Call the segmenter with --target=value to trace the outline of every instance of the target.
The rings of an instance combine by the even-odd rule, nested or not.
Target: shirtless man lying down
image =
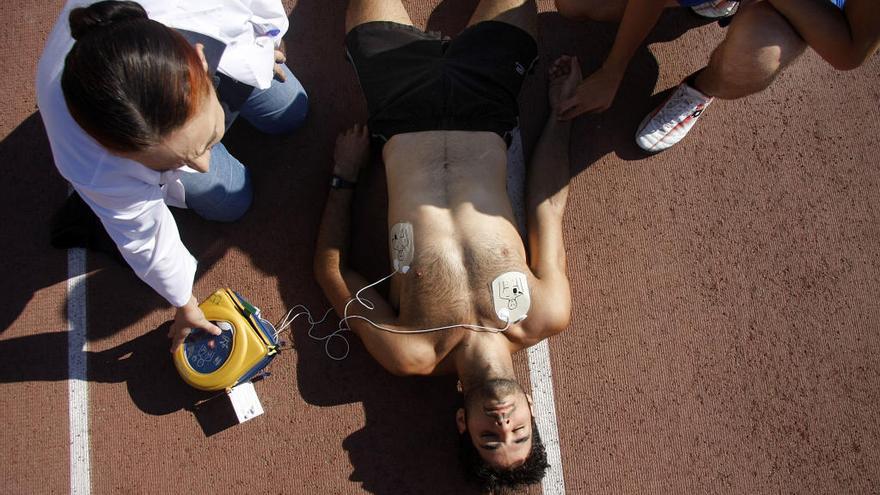
[[[465,471],[487,491],[540,480],[548,464],[531,413],[531,400],[515,379],[511,354],[565,330],[570,320],[570,294],[561,229],[569,182],[569,123],[549,117],[535,151],[528,176],[528,253],[517,229],[507,189],[507,138],[517,123],[517,96],[524,78],[537,57],[535,0],[481,0],[463,33],[450,41],[414,28],[400,0],[351,0],[346,16],[346,46],[369,105],[369,132],[384,139],[382,154],[387,173],[389,242],[393,272],[388,300],[371,287],[360,294],[374,306],[351,300],[370,282],[347,265],[352,194],[359,168],[368,161],[369,133],[359,125],[339,136],[335,152],[334,174],[320,229],[315,262],[316,277],[337,312],[364,343],[369,353],[394,375],[458,374],[464,395],[464,407],[457,411],[456,421],[461,434]],[[550,101],[555,111],[582,78],[576,59],[562,57],[550,67]]]

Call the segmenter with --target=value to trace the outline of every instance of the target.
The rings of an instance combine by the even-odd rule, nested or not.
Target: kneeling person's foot
[[[675,90],[669,98],[642,121],[636,133],[636,142],[641,149],[650,152],[659,152],[671,147],[685,137],[702,113],[712,102],[715,98],[705,95],[683,81]]]

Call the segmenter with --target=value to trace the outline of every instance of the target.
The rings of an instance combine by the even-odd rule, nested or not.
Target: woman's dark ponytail
[[[72,10],[69,15],[69,23],[72,37],[76,40],[80,40],[84,36],[96,29],[110,25],[117,22],[136,19],[147,19],[148,15],[141,5],[133,1],[101,1],[85,7],[79,7]]]
[[[180,33],[149,18],[141,5],[131,1],[102,1],[86,7],[72,10],[69,19],[72,34],[76,41],[66,57],[61,83],[65,101],[74,120],[90,135],[109,150],[120,152],[137,152],[157,144],[196,113],[211,91],[212,85],[196,50]]]

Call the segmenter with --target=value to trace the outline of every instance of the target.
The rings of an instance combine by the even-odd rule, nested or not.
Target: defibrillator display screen
[[[215,336],[200,330],[192,332],[186,339],[184,343],[184,352],[187,362],[194,371],[205,374],[212,373],[219,369],[227,360],[231,354],[233,339],[233,329],[231,325],[218,324],[222,331],[221,335]]]

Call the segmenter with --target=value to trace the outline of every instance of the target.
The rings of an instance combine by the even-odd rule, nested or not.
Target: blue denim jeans
[[[183,173],[181,178],[185,191],[185,201],[188,207],[200,216],[208,220],[224,222],[234,221],[243,216],[252,202],[253,192],[249,171],[242,163],[230,154],[221,142],[212,147],[208,173]],[[287,77],[285,83],[274,79],[270,87],[264,90],[256,89],[248,96],[239,110],[239,115],[260,131],[269,134],[282,134],[291,132],[304,123],[308,109],[308,97],[301,84],[286,66],[281,65]]]

